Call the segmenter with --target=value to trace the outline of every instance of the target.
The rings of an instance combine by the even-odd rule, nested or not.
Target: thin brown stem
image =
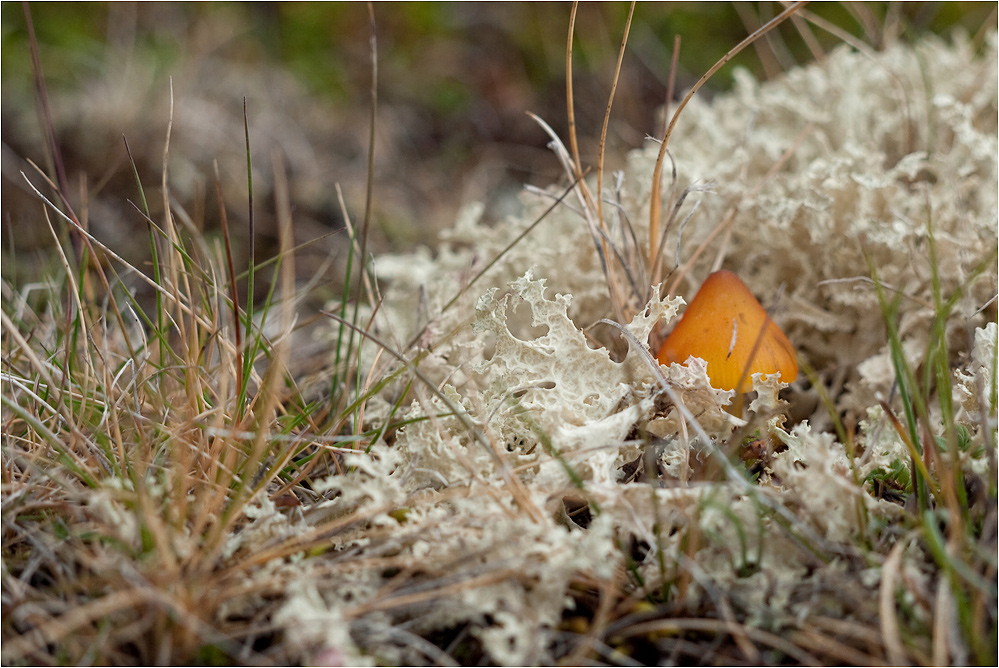
[[[650,203],[649,260],[651,272],[654,278],[658,273],[652,264],[655,258],[653,256],[656,251],[659,234],[661,210],[661,195],[660,197],[662,167],[670,139],[682,111],[703,85],[719,70],[741,51],[784,21],[807,4],[807,0],[802,0],[790,6],[769,22],[751,34],[736,46],[731,49],[706,72],[691,89],[680,103],[672,117],[662,140],[654,171]]]
[[[635,7],[637,1],[633,0],[630,6],[620,47],[614,75],[602,127],[598,155],[597,178],[597,221],[606,231],[603,214],[603,201],[602,192],[606,138],[612,107],[616,92]],[[606,241],[604,250],[606,256]]]
[[[574,1],[572,6],[569,23],[566,50],[566,96],[568,129],[569,139],[574,171],[577,179],[581,176],[581,162],[579,157],[574,108],[572,65],[572,50],[575,22],[578,5],[578,1]]]
[[[238,396],[243,388],[243,340],[240,315],[238,289],[226,208],[224,202],[217,160],[214,163],[215,185],[223,236],[230,285],[236,348],[235,352],[237,380],[236,387]],[[240,423],[243,417],[244,401],[237,406],[236,423]]]

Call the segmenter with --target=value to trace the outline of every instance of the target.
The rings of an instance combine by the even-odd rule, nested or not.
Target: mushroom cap
[[[708,276],[686,309],[681,319],[661,346],[657,357],[661,364],[684,363],[691,355],[707,361],[707,373],[714,387],[743,393],[752,390],[751,375],[758,372],[766,374],[780,373],[782,382],[794,382],[798,369],[794,351],[788,339],[741,280],[732,271],[720,270]],[[761,341],[753,353],[758,336]]]

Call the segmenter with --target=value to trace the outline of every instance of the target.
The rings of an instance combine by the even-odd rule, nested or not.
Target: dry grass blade
[[[240,315],[238,288],[232,250],[232,246],[227,214],[223,197],[221,180],[219,176],[217,160],[213,163],[215,178],[215,184],[226,257],[226,265],[229,275],[230,297],[232,302],[233,322],[236,350],[236,363],[237,371],[236,386],[240,388],[244,387],[243,373],[244,369],[243,354],[244,354],[243,337]],[[242,421],[242,406],[240,406],[237,421]]]
[[[147,595],[139,589],[127,589],[103,596],[88,604],[76,607],[62,616],[51,620],[19,638],[4,640],[2,651],[5,664],[17,663],[37,655],[45,645],[58,644],[62,639],[88,624],[100,619],[128,609],[147,599]]]
[[[566,151],[561,141],[550,127],[534,114],[528,114],[542,126],[552,139],[550,146],[554,149],[569,179],[578,182],[577,192],[584,216],[603,268],[613,312],[624,322],[640,305],[631,303],[633,299],[627,297],[615,264],[609,262],[608,243],[609,233],[607,224],[603,216],[603,197],[602,193],[603,173],[603,153],[610,113],[616,89],[632,19],[634,7],[632,3],[626,23],[603,125],[598,160],[597,192],[595,198],[584,180],[584,173],[579,154],[573,91],[572,62],[572,47],[578,2],[574,2],[570,16],[566,49],[566,97],[570,151]]]
[[[654,283],[658,282],[657,277],[661,275],[661,268],[655,264],[654,249],[658,248],[658,240],[660,236],[661,199],[660,195],[662,167],[671,136],[683,110],[700,88],[720,69],[737,54],[801,9],[807,2],[799,1],[786,8],[782,13],[754,32],[730,50],[720,59],[699,79],[679,104],[672,116],[660,145],[660,149],[653,172],[649,224],[649,264]]]
[[[794,26],[809,49],[813,59],[817,62],[821,62],[825,57],[825,53],[808,24],[799,14],[795,14],[791,19]]]
[[[861,651],[850,645],[836,640],[813,630],[793,631],[788,636],[788,640],[800,647],[814,653],[818,656],[826,657],[829,663],[842,665],[879,666],[885,665],[883,660]]]
[[[727,622],[713,619],[661,619],[638,623],[616,631],[615,634],[624,637],[633,637],[650,634],[675,634],[689,631],[722,634],[729,634],[733,631]],[[800,665],[813,666],[825,665],[820,659],[789,641],[779,636],[763,630],[743,625],[738,630],[753,642],[767,646],[782,652]]]
[[[950,633],[950,628],[953,624],[955,612],[951,599],[951,591],[947,579],[942,577],[938,581],[936,589],[936,597],[933,614],[932,649],[932,656],[934,664],[942,666],[951,664],[949,648],[951,644]],[[966,659],[955,663],[967,663]]]
[[[81,223],[67,199],[69,188],[62,153],[56,137],[48,95],[48,91],[38,49],[38,41],[36,37],[29,4],[25,1],[22,5],[29,38],[28,42],[29,46],[36,94],[41,118],[41,125],[46,136],[47,156],[50,160],[58,185],[54,189],[77,227],[81,227]],[[70,227],[70,236],[74,246],[77,261],[82,260],[83,246],[74,228]]]
[[[582,170],[578,146],[575,117],[575,110],[573,90],[572,63],[572,54],[575,23],[578,6],[578,1],[574,0],[569,17],[568,32],[566,43],[565,71],[566,75],[566,95],[568,130],[569,140],[571,151],[571,175],[580,181],[582,176]]]
[[[753,43],[757,56],[764,70],[766,79],[772,79],[788,69],[788,65],[779,58],[767,35],[763,39],[757,40]],[[733,7],[736,11],[748,33],[752,33],[760,28],[760,20],[753,12],[748,3],[733,3]]]
[[[367,179],[365,191],[365,203],[364,216],[361,229],[361,244],[359,256],[361,273],[364,274],[367,261],[367,248],[373,211],[375,152],[378,103],[378,57],[376,25],[373,4],[367,2],[370,33],[369,46],[371,69],[369,94],[370,98],[370,110],[367,164]],[[362,301],[358,297],[357,302]]]
[[[544,120],[532,113],[528,112],[529,116],[544,129],[551,139],[549,146],[555,153],[567,175],[575,184],[573,188],[580,203],[581,209],[604,273],[606,279],[613,312],[623,321],[627,320],[627,313],[624,308],[624,301],[618,293],[619,281],[613,278],[614,273],[610,259],[604,252],[606,235],[604,222],[596,218],[596,208],[591,194],[581,172],[577,176],[577,170],[572,158],[557,134]]]
[[[375,611],[383,611],[415,606],[450,596],[454,594],[511,580],[516,580],[521,573],[518,569],[504,568],[477,575],[477,576],[441,586],[428,587],[423,591],[390,595],[384,598],[376,599],[349,609],[344,614],[349,618],[357,618]]]
[[[597,220],[603,222],[604,218],[603,211],[603,188],[604,162],[607,132],[610,120],[611,112],[618,84],[635,8],[637,2],[633,1],[630,6],[620,47],[602,126],[598,154],[597,177]],[[603,252],[606,256],[606,244]]]
[[[902,540],[891,550],[883,567],[879,595],[879,609],[881,630],[890,665],[905,665],[909,663],[900,632],[895,606],[896,589],[903,556],[909,542],[908,540]]]

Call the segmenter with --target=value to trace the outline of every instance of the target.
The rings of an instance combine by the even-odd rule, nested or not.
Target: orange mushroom
[[[798,370],[795,354],[788,339],[741,280],[733,272],[723,270],[710,274],[687,307],[681,319],[660,348],[657,358],[661,364],[684,363],[690,355],[707,361],[707,373],[713,386],[742,393],[752,390],[751,375],[758,372],[766,374],[780,373],[783,383],[795,381]]]

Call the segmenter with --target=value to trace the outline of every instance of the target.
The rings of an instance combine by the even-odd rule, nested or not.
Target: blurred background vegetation
[[[289,170],[298,242],[314,239],[344,225],[335,185],[341,184],[347,212],[356,223],[363,215],[371,64],[369,13],[364,3],[2,3],[3,274],[7,280],[21,285],[49,262],[51,241],[37,199],[25,186],[21,170],[39,187],[43,183],[27,160],[54,174],[39,110],[25,9],[30,10],[58,149],[65,167],[69,203],[92,230],[131,261],[141,262],[148,246],[145,222],[128,200],[139,201],[123,138],[127,139],[155,219],[162,206],[160,182],[173,85],[173,110],[169,182],[173,205],[209,237],[217,233],[219,216],[212,171],[217,160],[231,225],[245,231],[247,206],[243,103],[245,97],[252,149],[258,261],[274,254],[271,155],[280,151]],[[524,183],[547,185],[560,178],[560,170],[543,133],[524,111],[536,112],[565,137],[565,42],[571,5],[559,3],[427,3],[374,4],[378,61],[378,99],[373,248],[406,252],[419,243],[433,244],[433,233],[451,224],[462,202],[483,200],[489,219],[501,218]],[[674,36],[682,36],[675,98],[753,29],[781,11],[780,3],[692,3],[638,4],[614,108],[607,155],[610,169],[621,165],[626,151],[660,133]],[[806,9],[839,31],[834,34],[812,23],[810,45],[792,22],[739,55],[708,84],[707,96],[729,87],[736,67],[745,67],[764,80],[842,44],[847,35],[875,48],[891,42],[962,31],[980,41],[996,23],[996,3],[915,2],[911,3],[815,3]],[[573,68],[578,129],[584,162],[595,163],[599,134],[628,7],[627,3],[585,3],[578,10]],[[300,269],[315,272],[343,240],[340,234],[301,253]]]

